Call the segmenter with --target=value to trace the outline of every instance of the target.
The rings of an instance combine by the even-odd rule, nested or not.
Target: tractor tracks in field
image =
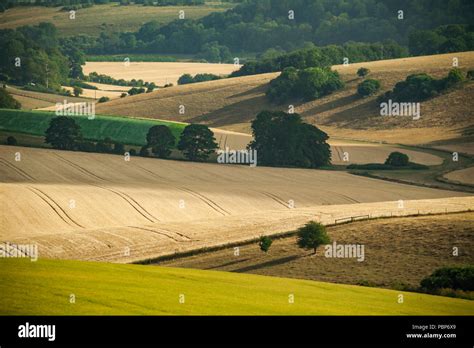
[[[148,211],[139,203],[132,197],[128,194],[122,191],[97,184],[90,184],[90,185],[113,193],[118,196],[132,207],[136,211],[143,217],[147,220],[152,223],[161,221],[153,215]],[[94,179],[97,179],[101,181],[106,182],[107,180],[95,174],[81,166],[55,153],[54,155],[64,162],[68,164],[82,173]]]
[[[134,226],[128,226],[128,227],[141,230],[155,233],[161,235],[165,236],[170,239],[174,240],[176,242],[192,242],[191,238],[188,237],[183,234],[160,229],[160,230],[153,229],[149,228]],[[178,235],[181,239],[177,238],[172,235],[173,233]]]
[[[22,169],[19,168],[13,164],[6,160],[2,158],[0,158],[0,163],[4,165],[12,170],[19,175],[25,179],[32,181],[36,181],[37,180]]]
[[[37,188],[32,186],[28,186],[28,189],[32,192],[47,204],[50,208],[54,210],[59,217],[67,224],[73,227],[85,228],[85,227],[76,222],[74,219],[69,216],[69,215],[56,201],[43,191]]]

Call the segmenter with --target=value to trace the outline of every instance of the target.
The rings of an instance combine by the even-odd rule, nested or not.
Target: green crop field
[[[0,315],[117,315],[121,314],[140,315],[306,315],[474,315],[474,301],[374,288],[254,275],[222,272],[160,267],[148,265],[133,265],[41,259],[35,262],[25,259],[2,258],[0,262]],[[397,303],[400,293],[405,297],[403,303]],[[289,300],[291,294],[295,300],[292,304]],[[75,303],[71,303],[72,294],[75,298]]]
[[[71,116],[81,128],[84,139],[95,141],[109,137],[114,141],[121,142],[125,144],[141,146],[146,144],[146,135],[150,127],[157,125],[165,125],[169,127],[176,139],[178,139],[182,131],[187,124],[183,123],[170,122],[158,120],[96,115],[92,120],[85,116]],[[0,131],[7,132],[27,134],[37,136],[44,136],[47,129],[52,118],[57,117],[55,112],[0,109]]]

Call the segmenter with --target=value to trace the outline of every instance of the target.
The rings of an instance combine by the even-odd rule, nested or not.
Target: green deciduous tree
[[[297,230],[297,243],[300,248],[309,249],[313,249],[316,255],[317,248],[321,245],[330,243],[330,239],[327,234],[325,226],[319,223],[314,221],[309,221],[306,225],[302,227]]]
[[[192,124],[185,127],[180,137],[178,145],[178,149],[183,152],[186,158],[192,161],[202,161],[207,159],[218,147],[217,143],[215,141],[213,132],[205,125]]]
[[[150,128],[147,134],[146,138],[147,142],[147,146],[151,148],[153,153],[157,156],[161,158],[167,158],[171,154],[171,150],[175,144],[175,138],[172,133],[168,126],[162,125],[157,125]]]
[[[74,119],[69,117],[63,116],[59,116],[51,119],[50,124],[45,134],[45,143],[49,144],[54,148],[64,150],[74,150],[76,146],[82,137],[81,133],[80,126],[75,123]]]

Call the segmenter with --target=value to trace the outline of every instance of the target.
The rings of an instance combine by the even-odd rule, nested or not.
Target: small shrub
[[[472,80],[474,79],[474,70],[469,70],[467,73],[467,79]]]
[[[137,154],[136,150],[132,148],[132,149],[129,150],[129,154],[132,156],[136,156]]]
[[[358,69],[357,74],[360,77],[364,77],[368,75],[370,71],[369,69],[362,67]]]
[[[88,152],[95,152],[96,150],[96,146],[93,142],[87,141],[83,141],[79,143],[77,147],[79,151]]]
[[[127,96],[128,94],[124,92],[122,93],[121,94],[120,98],[123,98]]]
[[[103,97],[99,98],[98,103],[102,103],[106,102],[110,100],[110,98],[105,96],[101,96]]]
[[[124,144],[119,142],[114,142],[113,145],[113,153],[118,154],[124,154],[125,152]]]
[[[407,166],[409,163],[409,158],[406,154],[399,152],[392,152],[388,157],[385,162],[386,165],[394,166],[396,167],[400,167]]]
[[[8,136],[6,140],[6,144],[9,145],[13,146],[17,145],[17,141],[15,137],[11,136]]]
[[[268,252],[272,243],[273,242],[271,238],[267,236],[261,236],[259,240],[259,244],[260,250],[266,253]]]
[[[374,79],[367,79],[358,85],[357,90],[358,94],[363,97],[366,97],[374,94],[379,91],[380,87],[381,86],[379,81]]]

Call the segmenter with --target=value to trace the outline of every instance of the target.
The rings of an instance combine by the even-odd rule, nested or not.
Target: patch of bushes
[[[110,100],[110,98],[105,96],[103,96],[98,99],[98,103],[102,103],[106,102]]]
[[[464,79],[464,76],[461,70],[457,68],[452,68],[446,77],[441,79],[436,79],[425,73],[414,74],[407,76],[406,80],[397,83],[392,91],[389,91],[379,97],[378,102],[384,102],[390,100],[397,102],[420,102],[436,96],[442,92],[461,83]]]
[[[372,79],[367,79],[358,85],[357,90],[358,94],[363,97],[366,97],[374,94],[378,92],[381,86],[380,82],[378,80]]]
[[[274,103],[281,104],[291,99],[309,101],[316,99],[329,94],[343,87],[344,84],[337,72],[333,71],[329,68],[310,68],[299,70],[293,67],[285,69],[278,77],[270,82],[270,86],[266,94],[269,99]]]
[[[400,152],[391,152],[385,162],[385,166],[386,165],[397,167],[404,167],[408,165],[409,163],[409,159],[408,155],[405,154]]]
[[[434,291],[442,289],[448,289],[468,291],[474,291],[474,266],[466,266],[464,267],[444,267],[436,270],[429,276],[424,278],[420,283],[421,287],[429,291]]]
[[[192,75],[188,74],[183,74],[178,80],[178,85],[181,85],[195,83],[209,81],[221,79],[223,77],[213,74],[203,73],[205,74],[198,74],[193,77]]]
[[[138,88],[134,87],[129,90],[128,89],[128,94],[131,95],[135,95],[143,93],[145,93],[145,89],[142,87]]]
[[[364,77],[368,75],[370,71],[368,68],[362,67],[358,69],[357,74],[360,77]]]

